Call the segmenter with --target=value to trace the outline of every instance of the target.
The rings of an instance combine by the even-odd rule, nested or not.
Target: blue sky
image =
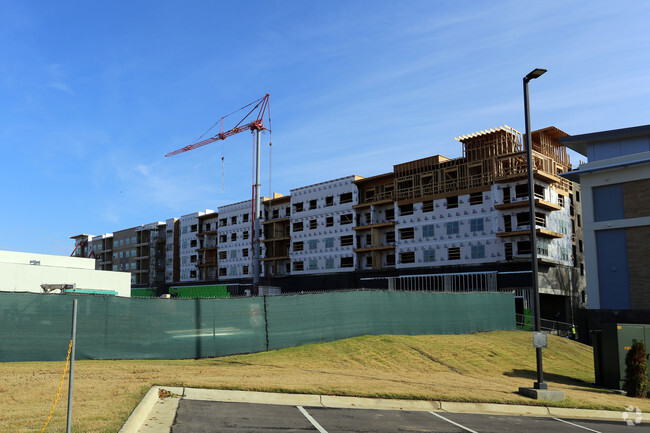
[[[555,126],[572,135],[650,123],[650,3],[639,1],[297,1],[123,1],[99,2],[0,1],[0,149],[2,153],[2,221],[0,249],[52,254],[70,254],[74,243],[67,237],[81,233],[98,235],[248,199],[251,195],[253,136],[248,132],[166,159],[164,154],[193,142],[222,116],[270,92],[273,148],[271,188],[286,195],[290,189],[352,174],[370,176],[391,171],[394,164],[436,154],[461,157],[461,146],[453,137],[505,124],[524,132],[522,77],[538,66],[550,71],[531,83],[532,128]],[[269,134],[263,135],[262,192],[269,195]],[[226,162],[222,189],[221,157]]]

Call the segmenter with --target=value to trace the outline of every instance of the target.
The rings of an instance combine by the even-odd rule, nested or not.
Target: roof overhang
[[[650,164],[650,152],[643,152],[639,153],[596,161],[592,163],[583,164],[576,170],[559,174],[560,176],[575,182],[579,182],[581,175],[594,173],[603,171],[619,169],[642,164]]]
[[[564,145],[570,149],[575,151],[587,157],[587,145],[605,141],[627,139],[650,135],[650,125],[644,125],[642,126],[632,127],[585,134],[568,136],[568,137],[559,138],[560,144]]]

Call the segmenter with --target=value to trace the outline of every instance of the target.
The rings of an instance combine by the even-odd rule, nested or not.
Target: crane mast
[[[260,246],[261,219],[260,174],[261,144],[261,134],[262,130],[271,130],[264,126],[263,119],[265,113],[268,108],[269,100],[269,93],[265,96],[243,107],[239,111],[256,104],[236,126],[226,131],[223,130],[223,122],[226,116],[220,118],[221,130],[215,136],[202,140],[166,154],[165,157],[173,156],[191,150],[201,147],[216,141],[223,140],[244,131],[249,130],[255,133],[255,141],[256,145],[255,154],[255,183],[253,187],[252,210],[253,219],[252,223],[253,227],[253,282],[254,292],[258,294],[259,283],[261,271]],[[257,109],[257,117],[249,123],[241,124]]]

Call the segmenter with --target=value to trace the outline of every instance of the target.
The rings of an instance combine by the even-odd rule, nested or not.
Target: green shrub
[[[628,396],[633,397],[645,398],[648,390],[648,382],[647,371],[648,369],[644,343],[639,341],[633,340],[632,346],[626,355],[625,361],[626,365],[625,388]]]

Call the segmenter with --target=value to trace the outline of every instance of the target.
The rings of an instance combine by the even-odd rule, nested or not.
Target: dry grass
[[[535,357],[529,333],[513,331],[460,335],[359,337],[331,343],[304,346],[257,354],[198,360],[164,361],[80,361],[75,364],[75,388],[73,411],[73,432],[116,432],[150,386],[157,385],[378,397],[457,401],[470,401],[530,404],[537,403],[516,394],[519,386],[531,386],[535,378]],[[63,362],[0,363],[0,432],[39,432],[50,410],[63,367]],[[545,379],[553,389],[563,389],[568,399],[559,405],[570,407],[603,408],[620,410],[632,404],[650,413],[650,401],[624,397],[592,386],[594,376],[592,348],[567,340],[551,336],[544,357]],[[63,390],[58,407],[47,431],[64,431],[67,393]]]

